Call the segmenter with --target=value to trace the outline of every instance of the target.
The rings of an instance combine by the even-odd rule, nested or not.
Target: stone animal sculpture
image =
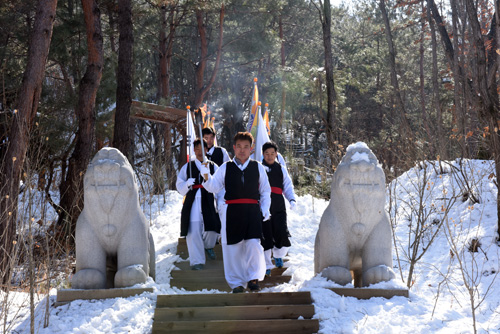
[[[155,272],[155,257],[154,242],[149,230],[149,226],[139,204],[137,181],[133,170],[127,159],[119,150],[112,148],[103,148],[98,152],[89,165],[84,178],[84,207],[77,221],[76,230],[76,272],[72,279],[72,289],[94,289],[127,287],[139,283],[146,282],[148,275],[154,278]]]
[[[359,287],[393,279],[395,275],[392,269],[392,237],[390,223],[385,207],[385,175],[376,157],[365,143],[359,142],[349,146],[344,157],[334,173],[331,188],[331,198],[328,206],[323,213],[315,241],[315,272],[341,285],[345,285],[354,281],[354,286]]]

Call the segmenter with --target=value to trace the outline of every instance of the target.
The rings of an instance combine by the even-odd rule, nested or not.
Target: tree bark
[[[442,110],[440,102],[440,95],[439,90],[440,88],[438,74],[437,46],[436,29],[433,21],[430,15],[430,11],[427,9],[427,18],[428,18],[431,35],[432,59],[432,83],[433,91],[432,93],[434,109],[435,109],[437,117],[436,133],[437,137],[437,143],[436,152],[440,159],[447,159],[444,136],[443,131],[443,123]]]
[[[18,108],[13,118],[8,137],[8,145],[0,171],[0,266],[1,284],[9,283],[12,265],[13,243],[15,238],[17,210],[20,177],[29,142],[29,133],[34,121],[40,97],[45,70],[46,63],[50,45],[56,12],[57,0],[39,0],[29,43],[27,65],[24,74],[18,102]]]
[[[500,181],[500,137],[498,131],[500,119],[498,111],[499,104],[496,80],[495,78],[497,70],[497,56],[491,53],[487,59],[486,47],[486,43],[483,37],[477,15],[477,9],[473,0],[465,0],[466,8],[472,32],[472,36],[471,41],[474,46],[476,62],[473,74],[475,81],[476,96],[479,101],[479,115],[483,122],[488,125],[489,131],[489,137],[490,151],[495,162],[496,176],[497,188]],[[492,21],[491,32],[489,36],[490,40],[488,43],[496,53],[497,26],[496,28],[496,13]],[[497,195],[497,223],[499,229],[500,227],[500,191]],[[498,11],[498,1],[495,1],[495,6]],[[500,239],[500,235],[497,235],[497,240]],[[499,233],[500,229],[496,231]]]
[[[196,84],[195,99],[194,107],[198,108],[202,103],[204,99],[214,82],[217,74],[222,54],[223,30],[223,26],[225,11],[225,7],[223,3],[221,6],[219,20],[219,37],[215,65],[208,83],[205,85],[204,79],[208,58],[208,43],[206,33],[206,27],[203,18],[203,11],[199,8],[196,9],[196,14],[197,24],[200,41],[200,58],[195,70],[195,80]]]
[[[116,105],[113,140],[113,146],[118,149],[128,158],[130,158],[130,138],[129,134],[130,116],[130,112],[132,97],[132,73],[133,51],[133,42],[132,4],[130,0],[118,0],[118,20],[120,36],[119,37],[118,63],[117,80]]]
[[[104,61],[103,50],[103,39],[101,27],[100,9],[96,0],[82,0],[82,5],[86,27],[88,58],[86,71],[79,84],[78,102],[75,111],[78,121],[78,128],[75,140],[75,147],[69,160],[68,169],[64,180],[60,186],[60,206],[62,210],[59,214],[58,224],[65,228],[65,236],[70,236],[74,233],[77,219],[83,208],[83,177],[89,163],[94,150],[95,138],[95,126],[96,116],[94,111],[97,92],[101,82]]]
[[[280,14],[279,19],[279,33],[281,45],[280,48],[281,63],[282,77],[281,89],[282,87],[282,100],[280,114],[277,123],[275,131],[273,133],[275,137],[279,137],[281,133],[286,107],[286,86],[285,63],[286,58],[285,55],[285,50],[284,43],[285,45],[283,30],[282,18],[282,14]]]
[[[426,109],[425,79],[424,65],[425,55],[424,49],[425,35],[425,20],[422,19],[421,25],[421,34],[419,50],[420,57],[419,62],[419,70],[420,74],[419,78],[420,82],[420,99],[421,104],[422,120],[427,137],[428,144],[430,156],[433,157],[435,150],[434,151],[435,144],[432,133],[430,128],[429,119]],[[425,6],[423,2],[421,4],[422,13],[422,17],[425,17]]]
[[[325,64],[327,95],[327,111],[323,118],[325,123],[328,149],[328,155],[330,159],[330,164],[327,168],[332,171],[336,156],[336,143],[337,143],[335,134],[336,122],[336,95],[334,83],[333,72],[332,44],[331,41],[331,6],[329,0],[325,0],[324,3],[319,2],[321,8],[318,8],[320,20],[322,25],[322,29],[323,43],[325,51]],[[315,6],[317,5],[313,2],[312,2]]]
[[[385,31],[386,39],[388,44],[389,52],[389,61],[391,76],[391,83],[394,89],[394,95],[396,100],[396,104],[398,109],[401,123],[403,137],[405,141],[409,141],[412,137],[412,134],[406,114],[406,110],[404,102],[401,95],[401,91],[399,85],[399,81],[397,76],[396,61],[396,53],[387,12],[385,5],[385,0],[379,0],[379,7],[384,21],[385,27]]]
[[[166,100],[170,97],[170,84],[169,82],[171,73],[170,69],[171,65],[173,46],[174,45],[176,29],[179,25],[184,15],[185,10],[176,16],[176,10],[177,4],[172,4],[169,10],[169,14],[167,19],[167,7],[163,5],[160,9],[161,21],[161,26],[159,40],[159,83],[158,91],[159,99]],[[171,136],[172,127],[169,123],[161,126],[163,134],[164,153],[165,165],[167,173],[169,189],[175,189],[176,175],[176,171],[172,159],[172,134]],[[155,185],[153,189],[160,190],[165,186]],[[167,28],[167,22],[170,22],[168,35],[166,32]],[[154,161],[155,165],[161,161]],[[155,159],[160,157],[155,154]],[[164,182],[162,176],[160,182]],[[157,177],[156,181],[160,181]]]

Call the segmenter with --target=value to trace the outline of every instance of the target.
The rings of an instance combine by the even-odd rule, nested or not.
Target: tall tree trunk
[[[404,102],[401,95],[401,91],[399,85],[399,81],[397,76],[396,61],[396,53],[391,30],[390,24],[385,5],[385,0],[379,0],[379,7],[384,21],[385,27],[385,31],[386,39],[388,44],[389,52],[389,61],[391,76],[391,83],[394,89],[394,93],[397,107],[399,111],[400,120],[401,124],[403,137],[406,145],[412,136],[411,130],[406,116],[406,112]]]
[[[152,171],[153,193],[157,195],[165,193],[164,175],[163,171],[162,146],[162,132],[163,125],[159,123],[152,123],[152,133],[154,141],[154,152],[152,164]]]
[[[433,103],[435,111],[436,111],[437,119],[436,129],[437,141],[436,153],[439,155],[440,159],[446,159],[447,157],[443,129],[443,123],[442,110],[440,101],[438,72],[437,47],[437,42],[435,25],[430,15],[430,11],[427,9],[427,16],[431,33],[432,61],[432,71]]]
[[[11,257],[16,230],[17,209],[20,177],[29,141],[29,133],[34,121],[40,97],[46,62],[50,45],[56,12],[57,0],[39,0],[29,43],[27,64],[19,96],[17,111],[14,115],[8,136],[8,145],[0,171],[0,276],[2,284],[6,284],[10,279],[12,261]]]
[[[440,34],[446,57],[449,65],[453,72],[454,82],[454,121],[457,127],[458,138],[462,153],[462,157],[468,157],[468,152],[465,140],[467,129],[467,102],[470,98],[472,88],[465,75],[465,72],[459,58],[459,49],[458,14],[457,1],[451,1],[452,17],[452,26],[454,38],[452,42],[446,28],[446,24],[444,23],[435,3],[434,0],[427,0],[427,5],[433,19]],[[464,38],[464,34],[460,35]]]
[[[168,189],[172,190],[176,190],[176,182],[177,176],[175,168],[172,157],[172,131],[173,129],[171,124],[163,124],[164,131],[163,135],[164,141],[165,154],[164,152],[165,159],[165,163],[167,175],[168,185]]]
[[[435,143],[433,134],[431,132],[428,114],[427,116],[426,105],[425,82],[424,62],[425,58],[424,46],[425,38],[425,19],[424,21],[425,13],[425,6],[422,1],[421,6],[422,11],[421,34],[419,50],[420,57],[419,64],[419,70],[420,74],[419,78],[420,82],[420,94],[422,118],[423,125],[426,133],[428,144],[430,156],[433,157],[434,155],[434,151]]]
[[[132,73],[133,51],[133,42],[132,5],[131,0],[118,0],[118,19],[120,36],[119,37],[118,63],[116,101],[116,105],[113,140],[113,146],[121,151],[126,157],[130,158],[130,138],[129,134],[130,118],[130,112],[132,97]]]
[[[217,74],[222,54],[223,30],[223,26],[225,11],[225,7],[223,3],[221,6],[219,20],[219,37],[216,58],[215,64],[209,81],[205,84],[204,78],[208,59],[208,42],[206,34],[206,28],[203,17],[203,12],[201,8],[196,9],[196,14],[197,24],[200,41],[200,58],[195,70],[195,84],[196,82],[195,100],[194,104],[196,108],[201,106],[206,94],[207,94],[214,82]]]
[[[185,12],[185,6],[182,13],[176,16],[176,4],[172,4],[169,10],[169,14],[167,19],[167,8],[165,5],[160,8],[161,22],[161,26],[159,40],[159,83],[158,91],[159,99],[168,100],[169,96],[170,86],[169,82],[171,73],[170,69],[173,53],[173,46],[175,39],[175,32]],[[175,189],[176,175],[176,171],[173,163],[172,154],[172,134],[171,136],[172,127],[169,123],[161,126],[162,130],[164,147],[164,157],[168,180],[169,189]],[[154,189],[160,189],[164,188],[163,186],[155,185]],[[167,27],[167,22],[169,22],[169,34],[166,33]],[[161,182],[163,182],[163,178],[161,178]]]
[[[282,18],[282,14],[280,14],[279,19],[279,33],[281,45],[280,48],[281,63],[282,77],[282,81],[281,85],[282,91],[282,100],[280,113],[274,133],[275,141],[280,136],[286,108],[286,86],[285,63],[286,58],[285,55],[285,50],[284,43],[285,45],[283,30]]]
[[[163,5],[160,9],[161,21],[160,37],[159,70],[160,70],[159,91],[160,98],[167,99],[169,96],[170,86],[171,66],[171,62],[173,55],[173,48],[176,30],[185,14],[186,7],[183,7],[182,12],[176,15],[177,3],[170,5],[168,19],[167,16],[167,7]],[[168,34],[166,33],[168,21],[169,23],[169,30]]]
[[[67,172],[64,180],[60,186],[60,205],[62,210],[59,214],[58,225],[64,227],[66,236],[70,236],[74,233],[77,219],[83,207],[83,177],[86,170],[94,149],[95,140],[95,123],[96,119],[95,110],[95,102],[102,75],[103,65],[103,39],[101,27],[100,9],[96,0],[82,0],[82,5],[86,27],[88,58],[86,71],[80,82],[79,87],[78,101],[75,111],[78,121],[78,129],[76,134],[74,150],[70,158]]]
[[[496,183],[497,187],[497,241],[500,241],[500,184],[499,180],[500,176],[500,142],[498,130],[499,125],[498,120],[493,128],[492,136],[497,137],[494,141],[496,155],[495,158],[495,166],[497,181]],[[495,53],[498,47],[498,39],[500,36],[500,0],[495,0],[495,19],[496,25],[491,29],[495,29],[496,33],[496,43],[497,47],[494,48]],[[496,57],[497,67],[499,66],[500,62],[500,53],[497,53]],[[492,114],[490,118],[494,119],[493,115]],[[498,119],[498,110],[496,116]]]
[[[475,81],[476,94],[480,104],[479,115],[483,122],[489,126],[489,137],[490,151],[495,162],[497,188],[500,183],[500,137],[498,130],[500,119],[498,110],[499,104],[496,80],[497,70],[497,56],[492,52],[486,58],[486,44],[490,45],[492,49],[496,52],[497,38],[496,15],[493,17],[491,31],[489,35],[489,41],[485,42],[477,16],[477,9],[473,0],[465,0],[466,8],[473,36],[471,38],[474,46],[476,62],[476,66],[473,70],[473,74]],[[497,196],[497,222],[498,228],[497,233],[500,233],[500,190]],[[499,2],[495,1],[496,10]],[[500,238],[499,234],[496,238]]]
[[[333,165],[336,159],[336,140],[335,136],[336,118],[336,95],[334,83],[333,72],[332,43],[331,45],[331,6],[329,0],[325,0],[323,4],[320,0],[320,4],[321,8],[318,8],[321,24],[322,22],[322,29],[323,43],[325,51],[325,68],[326,76],[327,98],[327,108],[326,115],[324,115],[324,120],[326,127],[326,131],[328,150],[328,155],[330,159],[330,166],[327,167],[330,171],[333,169]]]

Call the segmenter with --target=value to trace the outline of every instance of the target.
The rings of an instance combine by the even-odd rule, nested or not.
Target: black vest
[[[244,240],[262,237],[262,216],[259,204],[228,204],[226,216],[226,238],[229,245],[237,243]],[[260,199],[259,184],[259,173],[258,162],[252,159],[244,170],[240,170],[234,161],[226,163],[225,186],[225,200],[246,199],[253,199],[258,201]]]
[[[268,169],[267,173],[270,185],[273,189],[273,187],[280,188],[283,192],[283,177],[284,179],[282,168],[278,162],[275,162],[269,166],[264,160],[263,165],[267,167]],[[282,194],[277,194],[271,191],[271,205],[270,209],[271,215],[275,214],[276,212],[285,211],[286,209],[284,198]]]
[[[215,209],[214,195],[208,192],[203,188],[196,189],[192,188],[186,195],[181,212],[181,236],[186,236],[188,232],[191,210],[193,204],[196,196],[196,191],[201,190],[201,199],[202,213],[205,231],[213,231],[220,233],[221,224],[219,216]],[[186,178],[192,177],[196,179],[194,185],[201,185],[202,177],[198,169],[196,166],[195,161],[191,161],[186,169]],[[211,161],[209,164],[210,173],[214,175],[214,165]]]
[[[287,226],[287,219],[284,195],[271,192],[271,204],[270,209],[271,217],[271,221],[263,223],[263,237],[260,241],[265,251],[275,247],[279,248],[284,247],[290,247],[291,245],[289,238],[290,236]],[[263,165],[267,167],[267,173],[269,181],[271,187],[280,188],[283,192],[283,184],[284,176],[282,167],[277,161],[270,165],[268,165],[264,160]]]
[[[215,163],[219,166],[221,166],[223,163],[224,155],[223,157],[223,152],[221,147],[214,147],[213,153],[211,155],[207,154],[207,158]]]

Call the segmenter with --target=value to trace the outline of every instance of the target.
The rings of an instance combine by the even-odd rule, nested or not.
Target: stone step
[[[305,291],[301,292],[279,292],[257,293],[223,294],[198,294],[176,295],[157,295],[157,308],[174,307],[196,307],[219,306],[231,306],[254,305],[288,305],[311,304],[312,300],[310,292]]]
[[[152,334],[161,334],[165,333],[172,334],[196,333],[211,334],[229,333],[234,334],[253,334],[258,333],[275,334],[292,334],[317,333],[319,329],[319,323],[317,319],[296,320],[288,319],[274,319],[270,320],[223,320],[201,321],[189,321],[153,322]]]
[[[312,318],[314,314],[314,307],[311,303],[304,305],[256,305],[234,306],[219,306],[197,307],[165,308],[157,308],[155,311],[154,320],[159,322],[180,321],[208,321],[216,319],[219,320],[254,320],[277,319],[297,319],[301,317],[308,319]]]

